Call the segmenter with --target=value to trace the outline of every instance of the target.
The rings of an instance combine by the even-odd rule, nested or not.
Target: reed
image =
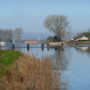
[[[21,57],[17,60],[16,61],[12,67],[8,67],[7,72],[5,75],[0,75],[0,90],[61,90],[58,88],[59,86],[58,74],[53,71],[52,70],[52,65],[53,65],[50,59],[46,57],[42,60],[37,59],[34,57],[27,55],[25,55]]]

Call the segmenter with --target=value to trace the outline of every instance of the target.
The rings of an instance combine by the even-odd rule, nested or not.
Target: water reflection
[[[51,50],[49,49],[51,48],[47,47],[47,51]]]
[[[87,51],[89,47],[76,47],[77,50],[86,51]]]
[[[44,51],[44,47],[41,47],[41,50]]]
[[[67,56],[67,54],[69,54],[67,51],[67,49],[63,47],[56,47],[54,48],[55,52],[54,55],[53,55],[50,57],[52,61],[53,59],[54,67],[53,65],[54,70],[56,70],[60,75],[59,79],[60,81],[60,90],[67,90],[68,88],[68,81],[63,81],[65,69],[66,71],[68,69],[69,59]]]
[[[67,67],[69,63],[69,58],[67,57],[67,53],[69,56],[69,53],[68,53],[66,48],[60,47],[56,47],[54,48],[55,50],[54,55],[50,56],[50,57],[53,61],[54,65],[54,69],[61,70],[67,70],[69,68]]]
[[[75,47],[77,51],[81,51],[79,52],[90,54],[90,47]]]
[[[31,48],[27,48],[27,51],[31,50],[29,49]]]

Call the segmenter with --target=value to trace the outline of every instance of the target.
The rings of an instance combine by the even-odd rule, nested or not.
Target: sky
[[[14,29],[18,27],[23,29],[24,33],[25,33],[26,37],[33,36],[35,34],[39,39],[39,35],[41,37],[46,36],[50,34],[51,35],[52,33],[50,32],[49,34],[48,28],[47,30],[44,26],[44,22],[47,16],[52,15],[63,15],[67,16],[71,26],[71,31],[74,33],[84,31],[90,28],[90,0],[0,0],[0,28],[3,29]]]

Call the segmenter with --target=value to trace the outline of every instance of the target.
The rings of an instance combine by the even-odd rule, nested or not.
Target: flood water
[[[59,76],[60,82],[60,90],[90,90],[90,45],[79,46],[75,47],[69,46],[65,46],[62,48],[37,48],[41,46],[40,45],[32,45],[30,49],[28,50],[25,48],[19,48],[17,49],[24,53],[26,53],[30,55],[32,55],[36,57],[41,59],[46,56],[48,56],[51,60],[53,63],[53,70],[54,70],[60,74],[60,78]]]

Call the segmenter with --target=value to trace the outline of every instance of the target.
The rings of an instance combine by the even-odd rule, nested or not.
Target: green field
[[[14,63],[14,61],[16,61],[19,57],[23,55],[21,52],[12,50],[0,50],[0,74],[2,74],[6,73],[6,68]]]

